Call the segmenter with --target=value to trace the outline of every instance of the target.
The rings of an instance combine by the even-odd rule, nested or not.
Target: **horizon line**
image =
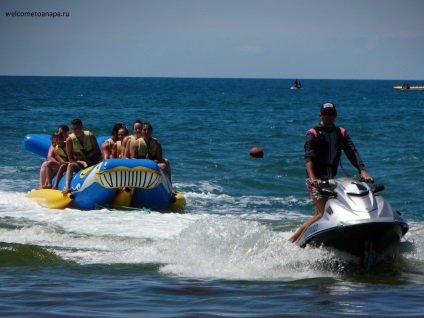
[[[370,78],[320,78],[310,77],[312,78],[278,77],[223,77],[185,76],[133,76],[109,75],[105,76],[99,75],[5,75],[1,74],[0,77],[63,77],[86,78],[137,78],[178,79],[235,79],[240,80],[244,79],[249,80],[289,80],[293,81],[297,79],[302,81],[309,80],[342,80],[379,81],[399,81],[403,82],[414,81],[424,81],[423,79],[411,79],[407,80],[401,79],[392,79]]]

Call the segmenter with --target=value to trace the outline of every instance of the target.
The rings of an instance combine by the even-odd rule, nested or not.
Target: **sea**
[[[325,317],[344,316],[381,317],[424,317],[424,145],[424,91],[395,91],[392,86],[401,85],[405,80],[335,80],[301,79],[302,90],[289,89],[295,79],[144,78],[84,77],[27,77],[1,76],[0,81],[0,253],[0,316],[16,317]],[[27,134],[52,134],[60,124],[69,124],[75,118],[81,118],[85,129],[94,133],[97,137],[110,135],[113,125],[118,122],[124,122],[131,130],[136,119],[152,123],[154,137],[162,143],[164,156],[171,162],[173,187],[185,196],[187,203],[184,213],[161,213],[157,211],[100,209],[91,211],[46,209],[25,198],[26,193],[39,186],[39,170],[44,159],[24,149],[23,140]],[[306,131],[319,122],[319,108],[323,102],[333,102],[338,109],[337,125],[345,128],[355,144],[370,175],[386,188],[381,194],[408,222],[410,230],[402,239],[393,258],[366,265],[351,255],[323,248],[300,248],[288,241],[298,227],[313,214],[314,209],[305,185],[304,141]],[[343,166],[348,174],[357,176],[356,170],[344,156]],[[263,159],[248,155],[253,147],[260,147],[264,153]],[[423,81],[411,81],[409,85],[423,85]],[[346,174],[339,168],[338,177]]]

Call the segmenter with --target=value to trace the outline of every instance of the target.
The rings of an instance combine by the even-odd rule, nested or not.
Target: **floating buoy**
[[[264,154],[262,149],[259,147],[253,147],[250,151],[250,156],[256,158],[263,158]]]

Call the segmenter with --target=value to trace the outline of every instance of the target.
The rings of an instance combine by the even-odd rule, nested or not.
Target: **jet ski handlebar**
[[[331,180],[323,180],[322,183],[323,186],[319,188],[317,188],[321,195],[322,195],[325,197],[331,197],[335,198],[337,197],[337,193],[330,188],[330,186],[335,186],[336,184],[334,179],[329,179]]]
[[[322,181],[322,182],[323,187],[317,189],[323,196],[336,198],[337,197],[337,193],[333,190],[336,186],[336,183],[335,179],[331,179]],[[385,188],[383,184],[374,184],[372,188],[370,189],[373,194],[383,191]],[[371,179],[369,183],[374,183],[374,179]],[[361,178],[360,181],[362,182],[366,182]]]
[[[322,184],[325,185],[336,185],[336,179],[330,179],[326,180],[322,180]],[[374,179],[372,178],[369,180],[365,180],[365,179],[361,177],[361,178],[357,179],[361,182],[370,183],[374,183]]]

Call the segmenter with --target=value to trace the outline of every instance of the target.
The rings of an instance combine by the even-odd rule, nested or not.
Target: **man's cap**
[[[321,114],[326,113],[337,113],[335,105],[332,103],[327,102],[327,103],[322,104],[320,112]]]

